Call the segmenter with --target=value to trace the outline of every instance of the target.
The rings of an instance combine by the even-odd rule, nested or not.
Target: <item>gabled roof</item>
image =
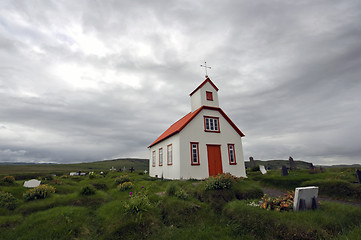
[[[190,92],[190,96],[191,96],[198,90],[202,87],[208,82],[213,86],[216,91],[220,90],[215,86],[215,84],[208,78],[210,77],[207,77],[204,82],[199,85],[191,94]]]
[[[221,108],[207,106],[203,106],[196,110],[197,111],[191,112],[189,113],[172,125],[161,135],[150,145],[147,147],[149,148],[162,141],[178,133],[194,118],[204,109],[215,110],[221,113],[221,114],[228,122],[241,137],[245,136],[231,120],[223,111]]]

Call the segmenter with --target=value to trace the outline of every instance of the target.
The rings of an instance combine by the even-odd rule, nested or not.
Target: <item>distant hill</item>
[[[12,174],[33,173],[65,173],[81,171],[83,172],[96,171],[106,171],[113,167],[117,169],[124,168],[128,169],[132,167],[137,171],[149,170],[149,159],[125,158],[119,158],[121,159],[116,159],[100,161],[84,163],[64,164],[48,164],[24,163],[20,164],[16,163],[2,163],[2,167],[0,167],[0,175]],[[3,166],[6,165],[6,167]]]
[[[284,165],[288,168],[290,167],[289,164],[289,160],[254,160],[256,165],[264,165],[266,169],[281,169],[282,167],[282,165]],[[310,167],[310,163],[308,162],[298,160],[294,160],[295,163],[297,168],[300,169],[309,169]],[[248,169],[249,167],[250,161],[245,161],[245,164]]]
[[[289,164],[289,160],[254,160],[256,165],[264,165],[266,169],[281,169],[282,167],[282,165],[284,165],[288,168],[290,167]],[[359,164],[353,164],[351,165],[334,165],[330,166],[318,165],[314,165],[314,167],[333,168],[344,168],[342,167],[348,168],[353,167],[357,168],[361,168],[361,165]],[[310,167],[310,162],[302,161],[298,160],[294,160],[298,169],[309,169]],[[245,161],[245,164],[248,169],[249,167],[250,161]]]

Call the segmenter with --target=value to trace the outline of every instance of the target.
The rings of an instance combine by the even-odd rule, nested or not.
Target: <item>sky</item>
[[[149,158],[148,146],[171,125],[191,110],[189,94],[206,79],[204,69],[199,66],[206,61],[211,68],[207,73],[218,88],[220,106],[245,135],[242,139],[245,159],[287,159],[291,155],[294,159],[325,165],[361,163],[361,1],[315,0],[303,1],[271,0],[247,1],[243,0],[205,1],[190,1],[154,0],[150,1],[70,0],[59,1],[43,0],[1,0],[0,5],[0,162],[45,162],[64,163],[87,162],[124,157]]]

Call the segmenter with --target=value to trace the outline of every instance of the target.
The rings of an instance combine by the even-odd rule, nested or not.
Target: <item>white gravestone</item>
[[[259,165],[259,168],[262,174],[266,174],[267,172],[267,171],[264,166],[265,165]]]
[[[28,188],[32,188],[37,187],[40,185],[41,181],[35,179],[31,179],[33,180],[25,181],[23,186]]]
[[[315,186],[309,186],[307,187],[300,187],[295,189],[295,192],[293,210],[296,211],[310,209],[316,209],[317,207],[317,202],[318,192],[319,188]]]

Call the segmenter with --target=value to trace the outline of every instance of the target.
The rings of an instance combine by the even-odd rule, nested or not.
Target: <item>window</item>
[[[200,165],[199,158],[199,146],[198,142],[192,142],[190,143],[191,151],[191,165]]]
[[[156,165],[156,151],[153,151],[152,154],[152,166],[155,167]]]
[[[172,165],[172,146],[171,144],[167,146],[167,163],[168,165]]]
[[[220,132],[219,123],[219,118],[217,117],[212,117],[204,116],[205,127],[205,131],[208,132]]]
[[[234,144],[228,144],[228,149],[229,159],[229,163],[230,165],[234,165],[236,164],[236,160],[235,153]]]
[[[213,101],[213,96],[212,92],[210,92],[206,91],[206,99],[210,101]]]
[[[159,148],[159,166],[162,166],[163,164],[163,148]]]

